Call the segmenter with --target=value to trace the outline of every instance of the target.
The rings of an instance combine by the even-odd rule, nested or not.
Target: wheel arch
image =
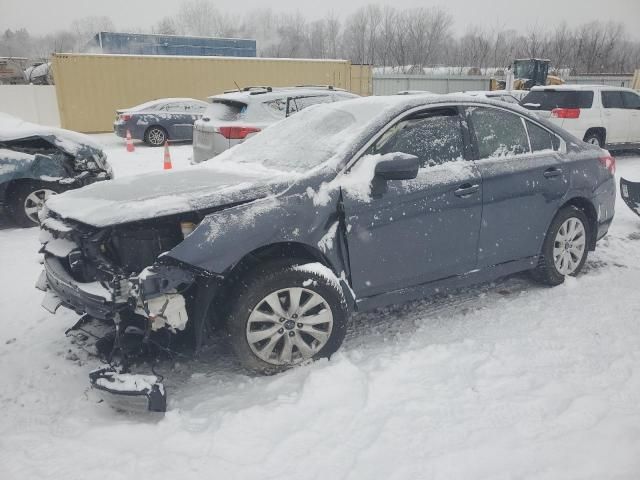
[[[213,300],[214,308],[221,313],[226,309],[224,300],[230,295],[243,280],[252,274],[260,266],[270,262],[305,261],[310,263],[319,262],[331,270],[338,278],[340,269],[333,265],[331,261],[317,248],[311,245],[300,242],[286,241],[281,241],[261,246],[246,254],[235,264],[224,273],[224,280]],[[223,313],[222,315],[216,315],[216,323],[227,315]],[[348,297],[349,291],[343,287],[343,293]]]
[[[152,128],[158,128],[164,131],[166,140],[170,140],[170,137],[168,129],[164,126],[158,123],[153,123],[149,125],[148,125],[144,131],[143,136],[143,140],[147,142],[147,136],[149,132]]]
[[[569,199],[562,205],[558,211],[568,206],[573,206],[584,212],[589,222],[589,250],[591,251],[595,250],[598,226],[598,217],[596,209],[592,202],[588,198],[577,196]]]

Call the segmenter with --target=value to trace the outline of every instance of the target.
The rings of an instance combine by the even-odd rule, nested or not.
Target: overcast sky
[[[452,0],[442,1],[420,0],[371,1],[363,0],[323,0],[319,1],[291,0],[211,0],[222,11],[239,14],[248,9],[270,6],[277,11],[298,10],[309,19],[321,18],[328,11],[350,13],[358,7],[371,3],[394,5],[398,8],[424,6],[442,6],[454,16],[454,30],[459,33],[469,24],[481,24],[492,27],[524,29],[533,25],[543,26],[556,24],[564,20],[573,25],[597,19],[620,21],[626,25],[628,33],[635,39],[640,39],[640,0],[536,0],[530,1],[508,0]],[[111,17],[118,29],[124,31],[135,27],[148,28],[164,16],[175,13],[181,0],[0,0],[0,30],[13,29],[24,27],[34,34],[48,33],[68,27],[72,20],[91,15],[103,15]]]

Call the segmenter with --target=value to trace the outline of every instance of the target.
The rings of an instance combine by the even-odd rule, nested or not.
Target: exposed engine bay
[[[97,228],[57,218],[45,209],[41,215],[41,239],[45,268],[36,286],[47,293],[42,305],[53,314],[61,304],[83,315],[67,332],[81,328],[86,322],[96,319],[111,327],[109,332],[96,343],[97,353],[109,366],[90,373],[90,381],[95,388],[110,395],[141,396],[148,400],[150,410],[165,409],[166,401],[160,375],[146,375],[139,378],[129,372],[132,365],[140,358],[153,358],[164,353],[171,358],[175,355],[174,344],[178,343],[180,349],[197,347],[201,342],[206,306],[210,301],[210,289],[197,289],[200,274],[162,254],[180,243],[194,228],[197,215],[192,214],[104,228]],[[191,316],[199,316],[198,328],[189,321]],[[158,381],[149,381],[152,376]]]

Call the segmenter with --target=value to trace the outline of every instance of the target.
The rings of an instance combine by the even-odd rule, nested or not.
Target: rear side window
[[[621,92],[625,108],[630,109],[640,109],[640,97],[638,94],[630,92]]]
[[[555,135],[535,124],[529,121],[526,121],[527,129],[532,152],[536,152],[548,150],[552,150],[556,151],[559,150],[560,144],[559,138]]]
[[[208,107],[204,115],[212,119],[227,121],[234,121],[240,119],[241,115],[246,111],[247,106],[245,103],[231,100],[219,100],[215,99]]]
[[[331,96],[327,95],[323,95],[321,96],[295,97],[290,98],[288,108],[287,115],[291,115],[291,114],[313,105],[324,103],[331,103],[333,100]]]
[[[461,127],[461,120],[456,109],[442,109],[418,114],[409,119],[399,122],[382,136],[369,153],[383,154],[399,152],[418,156],[422,167],[433,166],[451,161],[462,160],[464,155],[464,144]]]
[[[602,91],[602,103],[604,108],[612,108],[621,109],[625,108],[623,101],[622,92],[618,91]]]
[[[479,159],[483,159],[529,153],[529,140],[521,117],[512,113],[502,110],[479,107],[471,107],[467,109],[474,130],[479,152]]]
[[[592,107],[594,95],[592,91],[578,91],[556,90],[539,90],[530,92],[520,101],[521,105],[530,110],[541,110],[550,111],[556,108],[569,108],[574,109],[578,108],[583,109]]]

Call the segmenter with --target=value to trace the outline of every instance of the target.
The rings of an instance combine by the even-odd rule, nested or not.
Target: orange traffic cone
[[[127,152],[133,152],[135,149],[131,136],[130,132],[127,128],[126,135],[126,148]]]
[[[164,150],[164,162],[163,169],[165,170],[172,169],[172,165],[170,153],[168,143],[168,141],[165,141]]]

